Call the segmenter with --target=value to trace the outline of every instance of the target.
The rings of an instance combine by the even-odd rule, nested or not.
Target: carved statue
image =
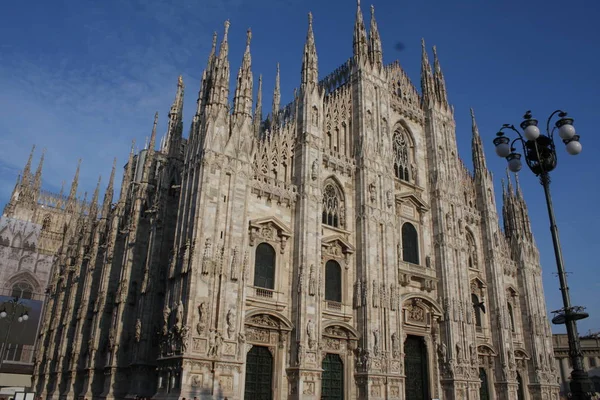
[[[182,301],[180,300],[177,306],[176,311],[176,322],[175,326],[177,327],[177,330],[181,330],[184,318],[184,306]]]
[[[431,268],[431,258],[428,254],[425,259],[426,263],[426,267],[429,268]]]
[[[457,343],[456,346],[456,358],[459,363],[462,361],[462,353],[461,355],[462,348],[460,344],[461,343]]]
[[[316,273],[314,264],[312,264],[310,268],[309,277],[309,295],[314,296],[315,296],[317,290],[316,285],[317,287]]]
[[[226,317],[227,327],[227,335],[230,340],[235,330],[235,314],[234,314],[232,309],[229,309],[229,310]]]
[[[372,285],[372,299],[373,303],[372,306],[376,308],[379,306],[379,290],[377,284],[375,280],[373,280]]]
[[[239,332],[238,335],[238,358],[242,353],[242,349],[244,348],[246,341],[246,337],[244,333],[243,332]]]
[[[221,346],[223,339],[221,335],[218,331],[211,329],[209,334],[208,351],[208,356],[218,356],[220,346]]]
[[[302,345],[299,341],[297,344],[296,360],[297,364],[297,365],[301,365],[301,364],[303,360],[303,350]]]
[[[470,345],[470,350],[471,362],[474,366],[478,364],[478,355],[476,346],[473,344]]]
[[[370,200],[372,203],[376,203],[377,198],[376,191],[376,187],[375,183],[371,183],[369,186]]]
[[[181,349],[182,353],[186,353],[189,341],[189,329],[187,325],[184,325],[181,330],[180,333]]]
[[[307,328],[308,344],[310,349],[313,349],[316,343],[315,336],[315,325],[311,318],[308,322],[307,324]]]
[[[393,198],[391,190],[388,190],[386,193],[387,203],[387,205],[390,209],[393,205]]]
[[[376,357],[379,353],[379,331],[380,330],[376,329],[374,330],[373,331],[373,335],[374,339],[373,346],[373,352]]]
[[[164,309],[163,310],[163,335],[165,335],[168,333],[169,325],[169,318],[172,312],[168,305],[165,305]]]
[[[362,289],[361,285],[362,281],[361,280],[357,280],[357,282],[355,284],[355,292],[354,294],[355,298],[354,300],[355,308],[359,308],[362,304],[361,296],[362,294]]]
[[[233,282],[238,280],[238,248],[236,247],[233,251],[232,259],[231,263],[230,272],[230,278]]]
[[[391,335],[392,347],[392,354],[394,358],[398,358],[400,355],[400,348],[399,343],[398,336],[396,332],[395,332]]]
[[[299,264],[298,279],[298,285],[297,287],[298,293],[302,293],[304,288],[303,286],[304,284],[304,268],[302,264],[300,266]]]
[[[139,318],[136,320],[135,329],[135,340],[136,342],[140,342],[142,333],[142,324],[140,319]]]
[[[202,335],[206,327],[207,317],[207,306],[205,302],[203,302],[198,306],[199,320],[199,321],[196,327],[198,334]]]
[[[311,171],[311,178],[313,181],[317,180],[318,176],[318,161],[315,159],[312,164]]]
[[[438,357],[441,362],[444,363],[446,362],[447,352],[447,345],[446,347],[445,343],[441,342],[438,346],[437,351],[438,349]]]

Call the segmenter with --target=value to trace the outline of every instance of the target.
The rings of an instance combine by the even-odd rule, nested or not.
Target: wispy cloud
[[[64,46],[57,45],[51,54],[47,48],[34,52],[7,42],[2,47],[5,55],[0,66],[0,107],[4,114],[0,122],[0,206],[7,201],[18,172],[24,165],[32,144],[38,144],[38,158],[42,147],[47,147],[44,175],[44,185],[57,191],[62,180],[70,181],[79,157],[83,158],[81,176],[82,190],[92,191],[99,173],[107,177],[114,157],[124,164],[131,139],[136,137],[140,146],[151,130],[153,113],[157,110],[162,114],[161,126],[164,130],[166,123],[165,115],[174,94],[177,76],[183,72],[192,94],[201,74],[202,62],[209,50],[212,30],[220,27],[224,15],[234,12],[243,4],[241,0],[199,2],[192,0],[136,0],[127,2],[86,3],[85,7],[75,5],[65,14],[57,13],[49,33],[65,40]],[[186,76],[185,71],[193,71],[197,76]],[[71,26],[64,32],[60,32],[64,24]],[[194,107],[187,96],[190,112]],[[70,42],[73,35],[81,36]]]

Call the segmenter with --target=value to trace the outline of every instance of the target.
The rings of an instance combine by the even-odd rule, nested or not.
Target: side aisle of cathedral
[[[503,231],[499,224],[493,184],[474,117],[472,142],[473,174],[458,157],[453,108],[449,105],[442,71],[434,47],[432,67],[423,44],[420,94],[397,62],[383,66],[381,41],[372,7],[368,35],[359,3],[355,22],[352,57],[320,82],[311,14],[302,59],[301,83],[291,104],[281,108],[278,68],[271,112],[263,119],[261,77],[254,102],[249,33],[231,107],[229,101],[228,21],[218,51],[215,33],[188,138],[182,138],[184,86],[180,77],[168,120],[168,130],[157,149],[157,114],[148,147],[137,154],[132,150],[124,169],[120,193],[113,204],[115,164],[102,202],[97,188],[90,201],[76,201],[77,175],[67,201],[43,206],[57,215],[56,250],[38,341],[33,380],[34,391],[44,399],[123,399],[127,397],[262,399],[498,399],[558,399],[557,377],[544,298],[538,253],[521,190],[509,180],[503,191]],[[4,212],[5,217],[41,219],[44,215],[30,161]]]

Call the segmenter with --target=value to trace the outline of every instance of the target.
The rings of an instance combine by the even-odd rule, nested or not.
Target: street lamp
[[[546,134],[541,134],[538,125],[538,120],[532,118],[531,111],[527,111],[521,124],[522,133],[512,125],[504,124],[493,141],[497,155],[507,159],[509,170],[515,173],[522,169],[521,154],[517,153],[514,146],[517,141],[521,143],[525,160],[531,171],[540,178],[540,182],[543,187],[550,221],[550,226],[563,303],[563,309],[554,311],[555,317],[551,320],[555,324],[565,324],[569,343],[569,356],[572,362],[573,368],[570,385],[572,398],[586,400],[591,399],[594,386],[584,368],[580,340],[577,329],[576,321],[588,317],[584,307],[571,305],[570,297],[556,222],[550,192],[550,178],[549,173],[557,166],[557,155],[554,140],[554,132],[558,129],[558,135],[565,145],[568,153],[575,156],[581,152],[582,147],[573,125],[574,120],[561,110],[555,110],[548,119],[546,126]],[[505,134],[504,130],[513,130],[518,136],[512,142]],[[554,127],[550,131],[550,122],[557,113],[559,118],[556,122]]]
[[[19,297],[15,297],[15,298],[5,302],[1,311],[0,312],[0,320],[7,320],[8,326],[6,335],[2,344],[2,348],[0,352],[0,371],[6,356],[6,349],[8,345],[9,336],[11,331],[12,325],[15,319],[20,323],[28,320],[29,317],[26,305],[21,301],[19,301]]]

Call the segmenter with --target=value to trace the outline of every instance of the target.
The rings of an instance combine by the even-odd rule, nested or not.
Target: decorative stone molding
[[[268,217],[250,221],[249,226],[249,245],[254,246],[257,242],[257,240],[261,239],[272,242],[279,242],[281,255],[285,252],[286,245],[288,240],[292,234],[290,229],[281,221],[275,217]]]

